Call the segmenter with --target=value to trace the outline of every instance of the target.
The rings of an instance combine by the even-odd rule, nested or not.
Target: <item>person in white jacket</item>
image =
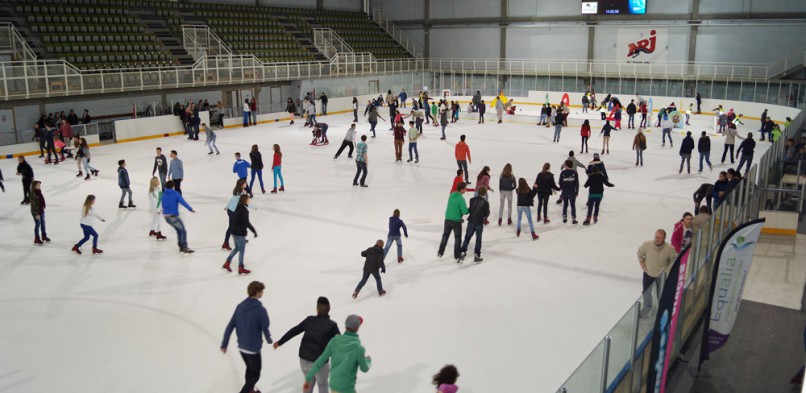
[[[167,238],[161,234],[162,208],[161,204],[162,194],[161,185],[160,181],[157,177],[153,176],[150,182],[149,189],[149,213],[151,217],[149,237],[154,237],[158,240],[165,240]]]
[[[98,234],[93,228],[94,222],[97,217],[102,223],[106,221],[94,212],[93,207],[96,197],[90,193],[86,198],[82,208],[80,223],[84,236],[78,243],[73,246],[72,251],[80,255],[81,255],[80,247],[92,236],[93,240],[92,254],[100,254],[104,252],[97,248]]]

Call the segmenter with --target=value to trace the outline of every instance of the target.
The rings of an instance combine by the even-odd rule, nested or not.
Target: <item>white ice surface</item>
[[[369,140],[369,189],[350,186],[356,165],[344,154],[336,162],[332,158],[350,121],[350,114],[319,117],[330,125],[330,146],[311,147],[309,129],[278,123],[217,133],[221,156],[208,156],[203,144],[176,137],[93,148],[93,163],[102,175],[89,181],[76,178],[73,161],[54,167],[30,158],[47,200],[47,231],[53,242],[42,247],[32,247],[32,220],[28,206],[20,206],[21,194],[15,160],[0,160],[8,191],[1,195],[0,330],[0,390],[7,392],[237,392],[243,380],[243,366],[233,338],[227,356],[218,351],[223,329],[251,279],[268,284],[263,302],[269,312],[274,340],[315,310],[316,297],[328,296],[340,328],[349,313],[364,316],[360,337],[374,363],[369,373],[359,375],[357,389],[362,392],[404,393],[432,391],[429,378],[445,363],[455,363],[461,372],[459,384],[464,393],[555,391],[640,295],[642,281],[634,250],[659,227],[670,231],[683,212],[692,209],[691,195],[701,182],[711,182],[729,165],[718,165],[723,138],[712,136],[714,171],[696,175],[696,152],[691,175],[678,175],[680,132],[675,133],[675,148],[660,148],[660,130],[649,132],[644,168],[634,167],[633,130],[613,131],[610,155],[602,156],[615,188],[606,188],[599,224],[582,227],[587,189],[578,198],[580,226],[563,225],[555,195],[549,205],[551,224],[536,224],[539,241],[531,241],[525,221],[523,235],[516,238],[514,226],[498,226],[498,193],[492,194],[490,225],[484,229],[483,263],[458,265],[449,258],[436,259],[448,194],[456,168],[453,150],[459,134],[465,133],[472,152],[471,178],[485,165],[492,167],[492,186],[496,189],[503,164],[512,162],[516,176],[532,182],[545,161],[551,163],[555,175],[570,149],[578,151],[580,114],[574,112],[560,144],[551,143],[553,129],[526,124],[495,124],[492,113],[484,126],[468,120],[448,126],[448,141],[440,141],[438,129],[428,125],[420,142],[421,163],[395,163],[392,137],[381,122],[377,138]],[[236,178],[232,172],[233,152],[247,153],[254,142],[260,145],[268,168],[272,143],[282,145],[286,193],[255,195],[251,219],[260,236],[247,245],[246,264],[254,273],[246,278],[219,269],[227,254],[220,249],[226,227],[225,206]],[[183,257],[177,252],[175,232],[163,222],[164,243],[148,238],[147,189],[155,147],[178,150],[185,167],[184,195],[198,213],[183,213],[193,256]],[[386,236],[388,217],[398,207],[411,235],[404,242],[405,263],[397,264],[392,250],[383,280],[388,296],[379,299],[372,278],[356,301],[349,297],[361,275],[363,261],[358,253]],[[258,385],[264,392],[299,392],[303,381],[297,364],[299,337],[276,351],[264,345],[262,378]],[[80,238],[79,211],[86,194],[97,195],[96,211],[108,221],[97,226],[103,256],[75,255],[69,249]],[[117,210],[116,161],[126,158],[138,209]],[[578,157],[588,163],[601,144],[598,134],[602,122],[595,120],[589,153]],[[695,118],[695,136],[711,125],[711,117]],[[365,134],[369,126],[362,121],[358,129]],[[760,142],[757,158],[768,146]],[[271,189],[269,168],[263,174]]]

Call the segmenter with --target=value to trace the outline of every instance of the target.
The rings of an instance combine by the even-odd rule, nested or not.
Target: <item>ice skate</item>
[[[266,193],[266,189],[262,187],[261,186],[261,190],[264,195]]]
[[[92,253],[93,255],[98,254],[102,254],[103,252],[103,250],[101,250],[95,247],[92,248]]]
[[[157,240],[164,240],[168,238],[164,236],[163,236],[160,231],[159,231],[155,233],[156,239]]]
[[[238,274],[241,275],[247,275],[251,273],[251,271],[244,268],[245,267],[239,266],[238,270]]]
[[[512,225],[512,219],[510,218],[508,218],[507,223],[508,225]]]
[[[593,219],[594,224],[598,222],[598,217],[596,216],[594,216]]]
[[[42,246],[43,244],[43,243],[39,237],[40,236],[36,236],[34,241],[34,245],[38,246]]]
[[[80,170],[76,176],[78,178],[83,177],[83,174]]]
[[[498,220],[498,225],[501,226],[502,224],[502,220],[500,217]]]
[[[352,295],[352,298],[355,299],[356,299],[359,293],[359,291],[354,291]]]
[[[181,249],[181,251],[184,255],[191,254],[195,252],[194,250],[187,248],[189,247],[185,247]]]
[[[572,223],[573,225],[577,225],[578,223],[578,221],[574,218],[573,220],[572,218]]]
[[[405,259],[401,256],[399,256],[398,258],[397,256],[397,261],[398,263],[402,263],[404,260]]]
[[[378,291],[379,298],[380,297],[381,297],[385,296],[387,292],[385,290],[382,290]]]
[[[48,235],[44,234],[42,236],[42,241],[45,242],[49,242],[47,243],[51,242],[51,239],[46,236]]]
[[[285,191],[284,186],[281,186],[279,189],[280,192],[284,192]]]
[[[230,266],[230,261],[226,261],[222,268],[223,269],[229,272],[232,272],[232,270]]]
[[[534,232],[532,232],[531,235],[533,240],[536,240],[540,237]]]
[[[221,249],[224,250],[230,251],[232,250],[230,246],[226,242],[222,244]]]
[[[128,207],[129,208],[136,208],[136,204],[135,206],[132,202],[129,202]]]
[[[154,237],[156,235],[156,231],[152,230],[150,230],[149,235],[149,237]]]
[[[119,203],[119,209],[125,209],[127,208],[126,205],[122,204],[124,203]]]
[[[517,229],[516,234],[517,237],[519,237],[521,233],[521,230],[519,229]]]
[[[590,225],[590,218],[589,216],[583,221],[583,225],[586,226]]]
[[[87,174],[85,178],[83,179],[86,180],[90,180],[90,174]]]
[[[551,222],[550,219],[546,218],[544,218],[544,224],[549,224]]]
[[[475,263],[479,263],[483,261],[483,259],[479,254],[475,254],[474,257],[474,261]]]
[[[463,252],[461,253],[460,253],[456,259],[456,263],[458,264],[462,264],[467,253]]]
[[[271,194],[275,194],[277,193],[277,189],[275,188],[273,188],[270,192]]]
[[[82,253],[79,248],[77,244],[76,245],[75,244],[71,250],[71,251],[79,255],[83,254]]]

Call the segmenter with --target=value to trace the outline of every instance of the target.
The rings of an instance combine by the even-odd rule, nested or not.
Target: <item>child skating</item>
[[[222,268],[228,272],[232,271],[230,265],[233,258],[237,253],[239,257],[238,266],[238,275],[252,273],[244,267],[244,260],[246,241],[247,229],[251,231],[256,239],[257,235],[256,231],[249,221],[249,212],[248,205],[250,197],[246,195],[240,195],[239,201],[235,210],[230,217],[230,225],[235,247],[228,256],[225,263]]]
[[[517,225],[516,236],[520,236],[521,230],[521,223],[522,215],[525,214],[528,222],[533,240],[537,240],[539,237],[534,230],[534,225],[531,216],[531,208],[534,204],[534,199],[537,193],[537,190],[530,187],[524,178],[519,178],[518,183],[518,187],[516,191],[517,197]]]
[[[83,238],[78,243],[73,246],[72,251],[79,255],[83,254],[80,250],[81,246],[91,237],[93,238],[92,254],[100,254],[104,252],[97,248],[98,244],[98,234],[93,227],[96,218],[105,223],[105,220],[96,214],[93,208],[96,199],[94,195],[88,195],[85,200],[82,209],[80,224],[83,231]]]
[[[284,192],[284,180],[282,174],[281,168],[282,162],[282,153],[279,145],[274,143],[273,148],[274,153],[273,158],[272,168],[273,174],[273,181],[274,187],[271,192],[272,194],[276,194],[278,190],[277,185],[277,181],[279,176],[280,182],[280,186],[279,191]]]
[[[387,236],[386,245],[384,248],[384,258],[386,257],[393,241],[397,243],[397,262],[401,264],[404,260],[402,256],[402,245],[400,229],[402,228],[404,236],[408,238],[407,228],[404,222],[400,218],[400,210],[395,209],[392,217],[389,218],[389,231]]]
[[[455,366],[451,365],[446,365],[434,376],[431,383],[437,387],[437,393],[457,393],[459,388],[455,384],[460,374]]]
[[[383,249],[384,241],[380,239],[376,241],[375,245],[361,252],[361,256],[366,258],[363,269],[363,275],[354,292],[352,295],[353,299],[357,298],[360,291],[366,283],[371,274],[375,279],[379,296],[383,296],[387,293],[383,288],[380,273],[385,273],[386,271],[383,259],[384,253]]]
[[[130,208],[136,208],[136,205],[133,204],[132,197],[132,192],[130,188],[130,181],[128,173],[126,169],[126,165],[125,160],[119,160],[118,163],[119,166],[118,171],[118,184],[121,189],[121,195],[119,204],[119,208],[123,209]],[[128,206],[124,204],[124,199],[128,193]]]
[[[161,234],[162,202],[161,204],[162,194],[160,180],[153,175],[149,185],[149,213],[151,217],[149,237],[154,237],[158,240],[164,240],[167,238]]]

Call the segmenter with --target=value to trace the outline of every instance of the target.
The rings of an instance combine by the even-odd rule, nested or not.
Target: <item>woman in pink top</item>
[[[432,382],[437,388],[437,393],[456,393],[459,387],[455,385],[457,378],[458,380],[459,374],[455,366],[451,365],[446,365],[434,376]]]
[[[484,166],[482,170],[477,177],[477,183],[475,189],[474,197],[478,196],[478,189],[483,186],[487,189],[488,192],[493,192],[494,190],[490,188],[489,182],[490,180],[490,170],[489,166]],[[486,200],[488,200],[488,194],[486,194],[482,197]],[[489,223],[486,218],[483,225],[488,225]]]

